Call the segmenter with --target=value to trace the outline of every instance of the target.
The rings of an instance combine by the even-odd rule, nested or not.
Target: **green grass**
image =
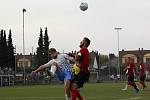
[[[120,83],[101,83],[97,84],[89,84],[85,85],[83,89],[81,89],[81,93],[85,98],[87,100],[150,100],[150,89],[149,87],[144,90],[139,92],[138,94],[134,92],[134,91],[130,86],[129,89],[127,91],[123,91],[121,90],[124,86],[126,84]],[[33,85],[31,86],[24,86],[6,87],[0,87],[0,100],[65,100],[64,95],[64,90],[63,85]]]

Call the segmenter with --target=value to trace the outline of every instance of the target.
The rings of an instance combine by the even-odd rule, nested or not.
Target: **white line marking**
[[[140,97],[134,97],[130,98],[124,97],[86,97],[84,98],[91,99],[109,99],[122,100],[137,100],[142,98]],[[66,97],[0,97],[1,98],[5,98],[18,99],[63,99]]]
[[[116,99],[119,100],[137,100],[143,98],[141,97],[132,97],[132,98],[120,99]]]

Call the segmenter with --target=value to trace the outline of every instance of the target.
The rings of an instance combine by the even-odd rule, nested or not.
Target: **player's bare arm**
[[[43,65],[40,66],[40,67],[33,71],[32,70],[32,74],[36,73],[45,69],[46,67]]]

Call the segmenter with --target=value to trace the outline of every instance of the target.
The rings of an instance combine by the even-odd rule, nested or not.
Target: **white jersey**
[[[73,58],[68,56],[67,54],[58,54],[56,59],[53,59],[48,62],[49,63],[44,64],[45,67],[51,67],[54,62],[56,62],[58,65],[60,69],[67,70],[71,70],[71,67],[72,69],[70,62],[68,61],[73,59]]]

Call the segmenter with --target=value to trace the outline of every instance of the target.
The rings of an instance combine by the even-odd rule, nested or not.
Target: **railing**
[[[7,84],[5,83],[9,84],[7,85],[9,86],[13,85],[14,87],[14,82],[15,78],[14,80],[14,75],[0,75],[0,82],[1,86],[0,84],[1,87],[5,85]],[[4,82],[4,79],[7,79],[7,81],[8,82]]]

